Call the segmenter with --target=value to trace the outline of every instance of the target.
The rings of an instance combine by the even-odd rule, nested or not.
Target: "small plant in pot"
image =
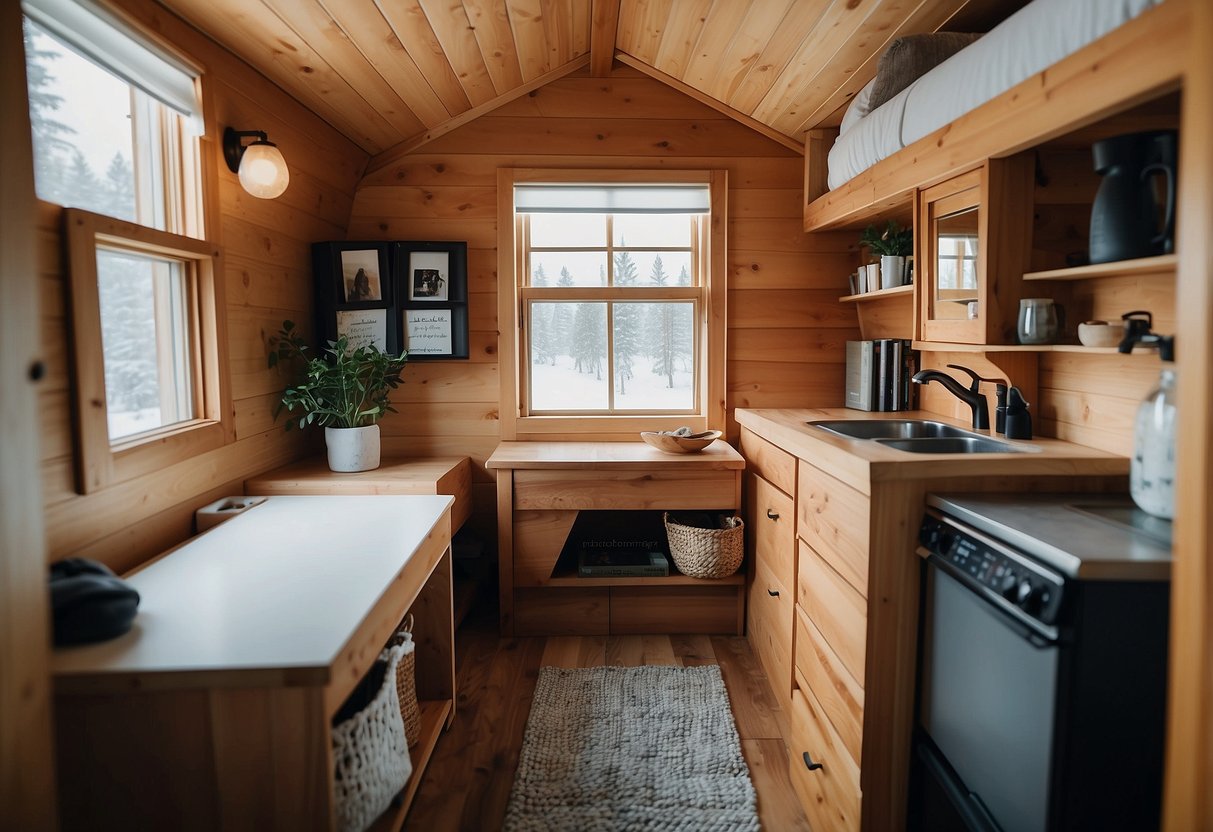
[[[293,322],[285,320],[281,330],[269,339],[268,365],[273,368],[283,361],[303,365],[303,376],[301,382],[287,387],[275,412],[275,418],[284,410],[291,414],[286,425],[287,429],[315,424],[324,427],[330,469],[337,472],[372,471],[380,465],[380,432],[378,421],[388,412],[395,412],[389,400],[390,392],[402,383],[401,373],[407,359],[406,351],[394,356],[373,346],[362,346],[351,350],[345,336],[328,343],[321,356],[309,357],[307,344],[299,335]]]
[[[890,220],[883,230],[872,224],[866,228],[861,237],[861,244],[869,249],[873,256],[880,256],[881,288],[890,288],[902,285],[905,279],[905,258],[913,253],[913,231],[909,228],[903,229],[894,221]]]

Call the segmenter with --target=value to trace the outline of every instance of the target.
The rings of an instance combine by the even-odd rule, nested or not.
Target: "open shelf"
[[[1027,345],[987,345],[918,341],[914,341],[912,345],[914,349],[922,351],[941,352],[1001,353],[1012,352],[1058,352],[1092,354],[1118,354],[1117,347],[1094,347],[1077,344]],[[1140,354],[1150,354],[1153,350],[1142,350]]]
[[[625,586],[708,586],[743,585],[746,581],[744,567],[733,575],[718,579],[704,579],[691,577],[676,572],[664,577],[605,577],[583,578],[578,576],[575,570],[570,570],[561,563],[553,573],[552,577],[546,581],[545,585],[555,587],[566,587],[573,586],[585,588],[592,587]]]
[[[369,832],[396,832],[401,829],[426,767],[453,707],[452,700],[421,700],[419,704],[421,726],[419,740],[409,751],[413,772],[404,789],[391,805],[369,828]]]
[[[912,283],[907,285],[844,296],[839,298],[839,302],[859,302],[877,300],[894,296],[912,294],[914,287]]]
[[[1178,259],[1176,253],[1159,256],[1122,261],[1027,273],[1023,275],[1023,281],[1067,281],[1169,272],[1173,275],[1177,266]]]

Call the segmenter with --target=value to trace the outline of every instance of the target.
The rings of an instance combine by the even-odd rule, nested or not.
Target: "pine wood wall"
[[[584,71],[552,83],[430,143],[403,160],[368,176],[358,188],[348,232],[348,239],[451,240],[468,242],[471,356],[468,362],[415,362],[407,367],[397,413],[383,422],[385,449],[397,452],[470,455],[476,464],[474,525],[492,538],[495,487],[482,465],[498,441],[499,382],[497,356],[495,170],[500,167],[728,169],[729,175],[727,402],[731,434],[736,436],[733,408],[841,406],[845,341],[858,337],[854,310],[836,303],[855,264],[854,233],[806,235],[801,230],[802,157],[696,101],[634,70],[618,67],[610,78],[592,78]],[[502,334],[501,349],[508,348],[510,333]]]
[[[43,348],[49,372],[41,387],[43,485],[49,559],[81,554],[99,559],[119,570],[127,569],[191,535],[195,509],[221,497],[243,493],[243,479],[292,460],[314,449],[300,434],[284,434],[281,422],[273,424],[272,408],[285,380],[266,368],[265,336],[276,331],[285,317],[308,323],[312,318],[310,242],[344,238],[354,191],[368,156],[254,70],[158,6],[127,0],[132,16],[206,66],[208,102],[217,134],[226,126],[265,130],[284,153],[291,171],[291,186],[279,200],[258,200],[246,194],[222,162],[218,147],[210,147],[220,168],[218,193],[221,219],[218,238],[223,246],[231,381],[237,440],[226,447],[84,497],[74,492],[66,275],[61,247],[60,208],[43,202],[38,219]]]

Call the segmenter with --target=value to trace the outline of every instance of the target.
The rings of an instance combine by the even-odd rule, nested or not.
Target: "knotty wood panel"
[[[310,242],[343,237],[357,180],[367,159],[365,153],[262,76],[173,15],[131,0],[119,3],[137,20],[207,66],[208,138],[227,127],[265,129],[281,149],[291,169],[292,184],[279,200],[260,200],[249,197],[219,159],[218,141],[204,139],[204,153],[211,154],[219,170],[212,236],[223,247],[227,308],[229,367],[237,424],[236,442],[176,465],[139,476],[86,497],[75,493],[71,472],[74,463],[67,389],[69,329],[64,314],[68,277],[59,250],[61,209],[43,202],[38,212],[39,270],[45,295],[55,299],[40,317],[43,342],[53,355],[41,396],[43,493],[47,524],[47,555],[50,560],[83,553],[124,571],[191,534],[193,510],[228,493],[240,493],[240,480],[296,459],[315,447],[316,437],[285,433],[271,418],[275,395],[286,383],[285,377],[265,368],[265,338],[288,317],[307,329],[311,316]]]
[[[845,339],[857,337],[855,310],[836,301],[846,290],[846,275],[855,268],[855,234],[801,234],[798,208],[789,195],[800,187],[804,160],[784,147],[725,119],[717,112],[631,69],[617,67],[608,78],[592,78],[587,70],[553,82],[430,143],[422,149],[367,174],[356,193],[347,238],[464,240],[469,242],[471,340],[476,358],[471,362],[420,362],[407,366],[397,400],[399,411],[383,421],[385,447],[449,449],[493,441],[499,400],[497,350],[512,347],[496,330],[496,168],[505,167],[636,169],[725,169],[729,177],[728,409],[739,406],[809,407],[841,405]],[[476,512],[491,513],[494,506],[477,502]],[[485,456],[463,450],[481,465]],[[730,416],[728,426],[734,440],[738,431]]]

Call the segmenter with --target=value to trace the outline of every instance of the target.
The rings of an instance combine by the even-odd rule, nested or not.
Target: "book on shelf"
[[[669,573],[669,561],[661,551],[584,549],[579,553],[578,566],[578,576],[586,578],[605,577],[615,578],[634,577],[667,577]]]
[[[848,341],[846,352],[846,406],[857,410],[891,412],[913,409],[914,389],[911,379],[917,367],[917,352],[912,349],[909,341],[898,339],[878,339],[866,341]]]

